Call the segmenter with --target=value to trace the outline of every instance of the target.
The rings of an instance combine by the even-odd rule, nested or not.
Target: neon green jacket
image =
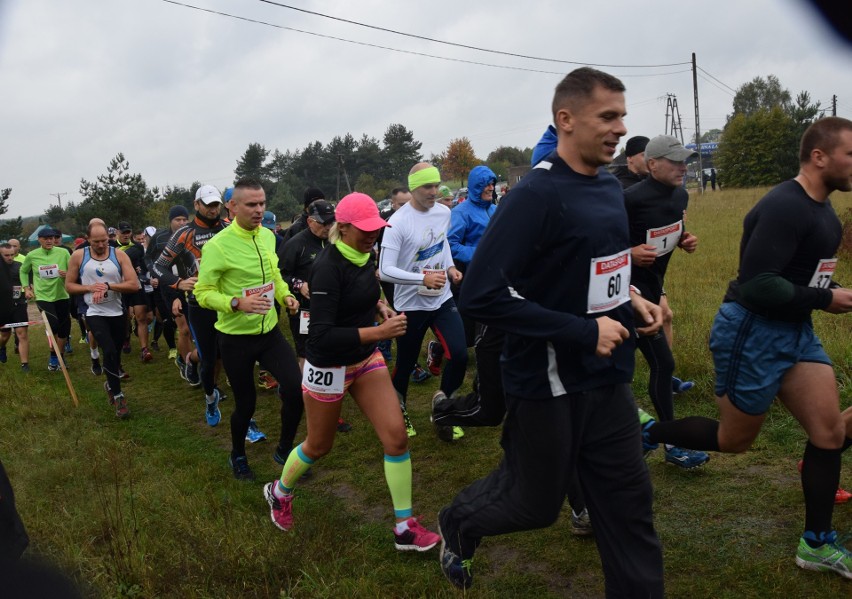
[[[70,298],[66,290],[64,277],[57,276],[56,269],[67,272],[70,253],[63,248],[54,248],[47,250],[40,247],[29,252],[25,257],[20,269],[20,280],[23,287],[29,286],[32,278],[33,289],[37,301],[44,301],[51,302]]]
[[[219,316],[215,327],[222,333],[234,335],[256,335],[269,332],[277,326],[278,316],[274,308],[264,315],[233,311],[230,305],[232,298],[243,297],[270,283],[274,283],[274,297],[283,306],[285,297],[292,294],[280,274],[275,247],[274,233],[262,226],[248,232],[235,222],[211,238],[203,247],[197,282],[193,291],[200,306],[217,311]]]

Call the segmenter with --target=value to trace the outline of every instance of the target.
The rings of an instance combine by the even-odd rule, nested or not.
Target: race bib
[[[824,259],[820,260],[810,281],[808,286],[814,288],[828,289],[832,281],[833,275],[836,269],[837,261],[836,257],[829,259]]]
[[[147,293],[151,293],[154,291],[154,287],[152,285],[148,284],[144,284],[143,287],[144,292]]]
[[[12,298],[16,300],[20,299],[22,294],[22,287],[20,286],[13,286],[12,289]]]
[[[591,260],[587,309],[588,315],[608,311],[630,300],[630,294],[629,290],[631,262],[629,249],[616,254]]]
[[[423,285],[419,285],[417,288],[417,294],[425,296],[431,296],[433,297],[442,295],[444,291],[443,288],[439,289],[430,289]],[[422,274],[424,275],[432,273],[440,273],[445,271],[442,269],[423,269]]]
[[[680,240],[683,229],[683,222],[679,221],[675,223],[661,227],[647,230],[646,235],[646,243],[655,247],[658,257],[667,254],[674,250]]]
[[[299,334],[307,335],[309,331],[310,316],[310,312],[305,310],[301,310],[299,314]]]
[[[52,264],[50,265],[41,265],[38,269],[40,278],[45,279],[53,279],[59,277],[59,269],[57,264]]]
[[[242,297],[250,297],[256,295],[260,295],[270,300],[270,302],[274,302],[275,296],[275,289],[274,282],[270,282],[260,286],[251,288],[242,288]]]
[[[316,393],[331,394],[343,394],[344,388],[346,370],[346,366],[332,367],[315,367],[305,360],[303,374],[302,385],[307,389]]]

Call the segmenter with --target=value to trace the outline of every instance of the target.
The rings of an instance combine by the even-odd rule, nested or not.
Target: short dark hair
[[[6,242],[2,242],[1,244],[0,242],[0,249],[13,249],[13,247],[10,243]]]
[[[826,153],[830,153],[836,148],[839,143],[840,132],[847,130],[852,130],[852,122],[848,119],[840,117],[827,117],[816,121],[810,125],[801,138],[799,157],[800,164],[804,164],[810,162],[811,154],[813,150],[818,149]]]
[[[395,196],[400,193],[409,193],[410,191],[408,187],[402,186],[404,187],[396,187],[392,189],[391,193],[391,197]]]
[[[263,189],[262,184],[256,179],[252,177],[243,177],[234,182],[234,189],[252,189],[256,190],[259,189]]]
[[[552,103],[552,111],[554,122],[558,111],[574,103],[578,100],[586,100],[591,96],[597,86],[601,86],[605,89],[616,92],[624,92],[626,88],[620,80],[612,75],[589,67],[582,67],[571,72],[556,86]]]

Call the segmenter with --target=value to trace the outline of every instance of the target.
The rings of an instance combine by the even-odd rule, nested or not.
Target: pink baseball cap
[[[344,196],[337,205],[335,209],[335,218],[338,223],[349,223],[361,230],[367,232],[371,232],[390,225],[385,220],[381,218],[376,204],[371,197],[363,193],[355,192]]]

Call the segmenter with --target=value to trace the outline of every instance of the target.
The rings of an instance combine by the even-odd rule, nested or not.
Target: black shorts
[[[128,293],[122,294],[123,302],[126,308],[137,306],[145,306],[150,308],[150,303],[148,295],[141,289],[133,293]]]
[[[63,299],[52,302],[40,301],[36,301],[38,309],[46,314],[49,323],[55,337],[66,339],[69,335],[71,326],[69,307],[69,299]]]
[[[288,317],[291,334],[294,342],[297,357],[302,358],[306,358],[306,343],[309,335],[299,333],[300,323],[300,319],[297,313],[297,316],[290,316]]]
[[[22,303],[24,304],[16,305],[11,315],[7,317],[9,319],[3,318],[0,322],[3,324],[9,324],[28,321],[29,317],[28,318],[27,303]],[[0,331],[6,332],[11,330],[8,328],[2,328]]]

